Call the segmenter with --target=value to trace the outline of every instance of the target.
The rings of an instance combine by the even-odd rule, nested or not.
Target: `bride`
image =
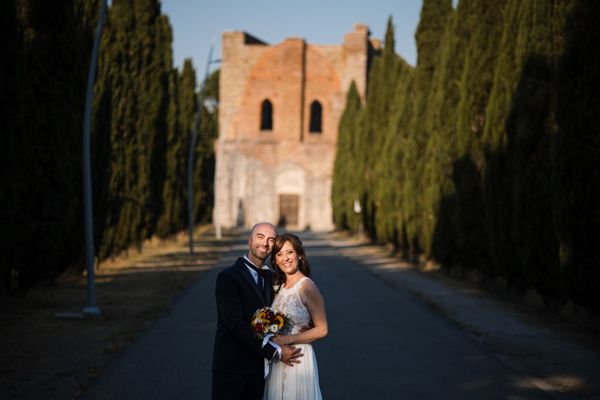
[[[283,399],[289,400],[298,399],[316,400],[322,398],[319,386],[318,369],[315,355],[311,343],[326,336],[328,329],[324,301],[316,285],[310,278],[310,266],[305,256],[302,244],[297,236],[290,234],[282,234],[276,238],[272,251],[271,261],[275,276],[275,285],[281,285],[273,303],[272,307],[284,313],[289,317],[289,321],[281,334],[271,340],[280,345],[290,344],[300,348],[304,356],[299,364],[288,365],[282,362],[273,363],[265,385],[264,400]]]

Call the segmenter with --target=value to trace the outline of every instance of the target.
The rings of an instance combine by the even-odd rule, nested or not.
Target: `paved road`
[[[552,399],[522,376],[515,373],[483,346],[471,339],[468,335],[405,292],[379,278],[352,259],[342,256],[339,251],[317,235],[308,234],[303,237],[313,269],[313,278],[321,289],[326,301],[330,331],[327,339],[315,344],[323,394],[325,399],[475,399]],[[210,399],[210,368],[216,317],[213,290],[217,273],[245,251],[245,245],[241,240],[213,270],[203,276],[181,295],[168,315],[154,324],[133,344],[124,350],[92,387],[83,395],[85,399]]]

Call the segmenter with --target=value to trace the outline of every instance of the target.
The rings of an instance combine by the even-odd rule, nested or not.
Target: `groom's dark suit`
[[[272,284],[272,274],[268,273],[264,278],[264,290],[260,289],[244,262],[244,258],[239,258],[233,265],[225,269],[218,274],[215,291],[217,307],[217,331],[215,337],[212,368],[213,372],[213,399],[261,399],[264,388],[264,359],[271,359],[274,355],[276,350],[272,345],[268,344],[262,347],[262,340],[257,338],[250,326],[250,321],[256,310],[262,307],[271,305],[273,299]]]

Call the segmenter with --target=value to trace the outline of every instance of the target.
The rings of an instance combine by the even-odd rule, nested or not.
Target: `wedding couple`
[[[314,282],[310,278],[310,268],[301,242],[295,235],[289,234],[278,235],[274,226],[269,223],[258,223],[252,229],[248,238],[248,252],[231,266],[221,271],[217,277],[215,291],[218,316],[213,355],[212,398],[221,400],[240,399],[250,400],[293,399],[321,399],[316,359],[310,343],[327,335],[327,322],[323,298]],[[255,334],[249,323],[253,315],[260,307],[271,306],[289,316],[289,320],[281,334],[264,341]],[[271,255],[271,270],[264,262]],[[274,285],[280,287],[275,294]]]

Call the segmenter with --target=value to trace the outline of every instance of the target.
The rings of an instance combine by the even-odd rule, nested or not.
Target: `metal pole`
[[[356,197],[353,204],[353,209],[358,219],[358,239],[362,241],[363,233],[363,224],[361,214],[362,209],[360,203],[360,202]]]
[[[83,310],[84,315],[95,316],[100,316],[101,312],[96,303],[95,283],[94,274],[94,259],[95,255],[94,244],[93,229],[91,167],[90,145],[91,115],[92,111],[93,89],[96,71],[98,52],[105,14],[108,0],[103,0],[100,7],[100,10],[89,68],[84,116],[83,135],[83,161],[84,195],[85,223],[86,249],[87,279],[87,305]]]
[[[219,133],[216,158],[215,173],[214,194],[215,199],[213,216],[215,228],[215,237],[220,240],[222,237],[221,217],[220,215],[221,211],[219,207],[221,204],[218,185],[221,179],[222,174],[223,154],[224,138],[224,134],[225,130],[220,127],[220,133]]]
[[[213,54],[214,44],[211,44],[205,70],[205,74],[204,79],[201,85],[196,112],[195,121],[192,127],[190,144],[188,156],[188,180],[187,184],[188,188],[188,225],[189,247],[190,255],[194,255],[194,247],[193,238],[194,224],[193,201],[193,177],[194,157],[197,135],[197,131],[200,127],[202,104],[204,98],[205,86],[208,76]]]

